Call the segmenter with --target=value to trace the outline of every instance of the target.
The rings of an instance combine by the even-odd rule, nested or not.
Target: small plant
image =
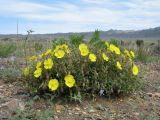
[[[72,35],[68,38],[70,38],[70,43],[75,46],[77,46],[81,43],[83,42],[84,36],[85,35]]]
[[[136,43],[138,48],[139,48],[143,47],[144,43],[144,41],[142,40],[137,40]]]
[[[137,58],[139,61],[146,62],[148,61],[149,57],[147,53],[144,49],[139,49],[138,51]]]
[[[106,48],[105,44],[104,43],[106,42],[102,41],[102,39],[100,37],[100,31],[96,30],[93,34],[89,42],[91,45],[98,49],[102,49]]]
[[[4,57],[2,58],[7,57],[12,54],[16,51],[16,45],[14,44],[0,44],[0,57]]]
[[[52,46],[55,47],[55,46],[60,44],[64,44],[65,42],[64,38],[54,38],[52,41]]]
[[[129,51],[126,49],[122,49],[115,45],[114,44],[102,41],[105,47],[100,49],[99,49],[93,45],[95,44],[81,43],[77,47],[66,43],[55,45],[54,44],[53,49],[49,49],[45,52],[39,55],[35,55],[30,58],[30,64],[24,70],[24,74],[26,78],[25,82],[29,89],[31,93],[52,93],[56,97],[61,96],[61,95],[65,96],[71,100],[81,101],[82,97],[84,97],[87,93],[92,96],[98,95],[100,90],[103,90],[103,95],[109,95],[113,94],[118,95],[122,93],[129,93],[137,90],[141,87],[141,82],[138,76],[139,70],[137,66],[134,62],[134,58],[135,56],[133,51]]]
[[[7,82],[12,82],[17,79],[17,78],[21,76],[21,70],[16,68],[2,68],[4,69],[0,69],[0,79],[4,79],[6,83]],[[7,79],[6,80],[6,78],[7,78]]]
[[[110,42],[110,43],[115,45],[118,46],[120,45],[120,41],[119,41],[115,39],[111,39]]]
[[[43,47],[44,46],[40,43],[36,42],[34,45],[35,51],[38,52],[42,51]]]

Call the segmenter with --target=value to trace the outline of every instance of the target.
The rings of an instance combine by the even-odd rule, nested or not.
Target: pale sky
[[[137,30],[151,28],[160,26],[160,0],[0,0],[0,34],[8,34],[12,33],[12,34],[16,33],[16,24],[18,18],[19,24],[19,34],[25,34],[27,30],[31,29],[35,31],[35,33],[46,33],[69,32],[79,32],[94,31],[95,29],[104,30],[114,29],[129,30]]]

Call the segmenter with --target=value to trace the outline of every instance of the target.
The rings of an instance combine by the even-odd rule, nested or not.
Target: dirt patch
[[[63,120],[114,120],[112,119],[124,120],[155,119],[160,119],[160,66],[160,62],[155,62],[157,63],[142,64],[140,69],[144,69],[144,74],[146,75],[142,78],[145,82],[143,90],[133,94],[129,96],[124,96],[120,98],[115,98],[107,99],[109,98],[96,97],[95,99],[85,100],[80,104],[78,103],[74,103],[62,102],[65,100],[57,100],[57,102],[51,102],[48,100],[40,98],[36,98],[36,100],[33,100],[34,98],[29,97],[25,91],[24,87],[22,87],[22,82],[5,83],[0,79],[0,104],[1,106],[0,111],[0,115],[1,119],[9,119],[16,116],[17,112],[16,109],[21,109],[19,117],[20,118],[25,116],[28,119],[38,119],[38,116],[45,117],[43,118],[49,117],[50,119]],[[10,111],[11,106],[9,105],[6,107],[2,105],[10,102],[16,100],[14,107],[15,111]]]

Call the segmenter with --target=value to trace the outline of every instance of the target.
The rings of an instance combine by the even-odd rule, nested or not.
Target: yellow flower
[[[48,84],[49,89],[51,89],[53,91],[57,90],[58,86],[59,88],[59,83],[57,79],[51,79]]]
[[[79,45],[79,49],[82,56],[87,56],[89,54],[89,50],[87,45],[83,43]]]
[[[70,50],[67,44],[62,44],[62,48],[67,52],[65,53],[70,53]]]
[[[66,53],[70,53],[71,52],[69,48],[67,50],[66,48]]]
[[[60,46],[64,49],[68,49],[69,48],[67,44],[63,44]]]
[[[109,44],[106,40],[105,44],[107,47],[108,49],[109,45]]]
[[[47,69],[51,69],[53,66],[53,60],[50,58],[44,61],[44,68]]]
[[[80,52],[82,56],[87,56],[89,53],[88,49],[83,49],[85,50],[81,50]]]
[[[133,59],[134,57],[135,59],[135,55],[133,51],[130,51],[130,53]]]
[[[44,55],[43,53],[39,55],[39,58],[42,59]]]
[[[109,61],[109,57],[104,53],[102,53],[102,56],[105,61]]]
[[[23,73],[26,77],[27,76],[29,75],[29,67],[25,67],[27,68],[24,68]]]
[[[36,55],[32,56],[29,58],[30,62],[32,62],[36,60],[36,56],[34,56]]]
[[[61,45],[57,45],[55,49],[55,50],[62,49],[62,46]]]
[[[138,71],[138,67],[134,64],[132,68],[132,71],[133,75],[136,75],[134,76],[138,75],[139,69]]]
[[[86,44],[82,43],[79,45],[79,50],[88,49],[88,46]]]
[[[96,60],[97,58],[95,54],[89,54],[89,58],[91,61],[92,62],[96,62]]]
[[[118,60],[116,64],[117,69],[122,70],[122,66]]]
[[[124,60],[125,58],[125,56],[122,52],[121,56]]]
[[[117,46],[115,49],[115,53],[119,55],[120,54],[120,50]]]
[[[41,61],[38,61],[36,65],[36,69],[37,68],[41,67],[42,63]]]
[[[126,49],[125,48],[124,52],[130,59],[131,57],[131,56],[128,50]]]
[[[110,44],[109,49],[110,51],[114,52],[119,55],[120,53],[120,49],[114,45],[112,44]]]
[[[65,54],[64,50],[58,49],[60,50],[55,51],[55,54],[54,55],[58,58],[63,58]]]
[[[51,48],[50,50],[49,48],[45,53],[46,56],[51,54],[52,52]]]
[[[69,88],[70,86],[70,88],[74,86],[75,82],[75,80],[73,76],[69,74],[65,76],[64,81],[65,79],[65,83]]]
[[[110,51],[114,52],[115,45],[111,44],[110,45],[109,47]]]
[[[34,72],[34,77],[38,78],[39,77],[41,76],[42,72],[42,68],[37,68]]]

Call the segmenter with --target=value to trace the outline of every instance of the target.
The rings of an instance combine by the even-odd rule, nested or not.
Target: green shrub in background
[[[14,44],[0,44],[0,57],[7,57],[12,54],[16,51],[16,45]]]
[[[37,42],[34,44],[34,48],[36,52],[38,52],[42,51],[43,47],[42,43]]]
[[[78,100],[82,98],[86,95],[93,96],[98,95],[98,94],[107,96],[112,94],[117,95],[124,93],[128,93],[136,91],[141,85],[141,81],[138,76],[139,68],[135,65],[134,60],[134,52],[123,49],[113,44],[106,42],[100,41],[104,43],[105,48],[99,49],[94,46],[94,42],[88,43],[80,43],[77,47],[73,45],[68,43],[58,44],[54,45],[52,49],[49,49],[45,52],[40,55],[35,55],[30,58],[30,65],[24,69],[24,74],[26,78],[25,82],[29,89],[31,93],[47,93],[51,93],[57,97],[62,95],[73,100]]]
[[[55,47],[56,45],[63,44],[65,43],[65,39],[63,38],[54,38],[52,41],[52,46]]]
[[[157,46],[155,48],[155,52],[159,54],[160,54],[160,40],[157,40]]]
[[[110,42],[110,43],[115,45],[118,46],[120,45],[120,41],[115,39],[111,39]]]
[[[136,40],[136,44],[138,48],[142,48],[144,45],[144,41],[142,40]]]
[[[95,48],[100,50],[106,48],[105,43],[104,45],[105,41],[103,41],[100,37],[100,31],[96,30],[93,34],[89,42],[89,44],[90,44],[95,47]]]
[[[84,40],[84,35],[71,35],[69,38],[71,45],[78,46],[81,42],[82,44],[83,38]]]
[[[137,55],[137,59],[142,62],[147,62],[149,57],[148,53],[143,49],[141,49],[143,48],[139,49]]]

